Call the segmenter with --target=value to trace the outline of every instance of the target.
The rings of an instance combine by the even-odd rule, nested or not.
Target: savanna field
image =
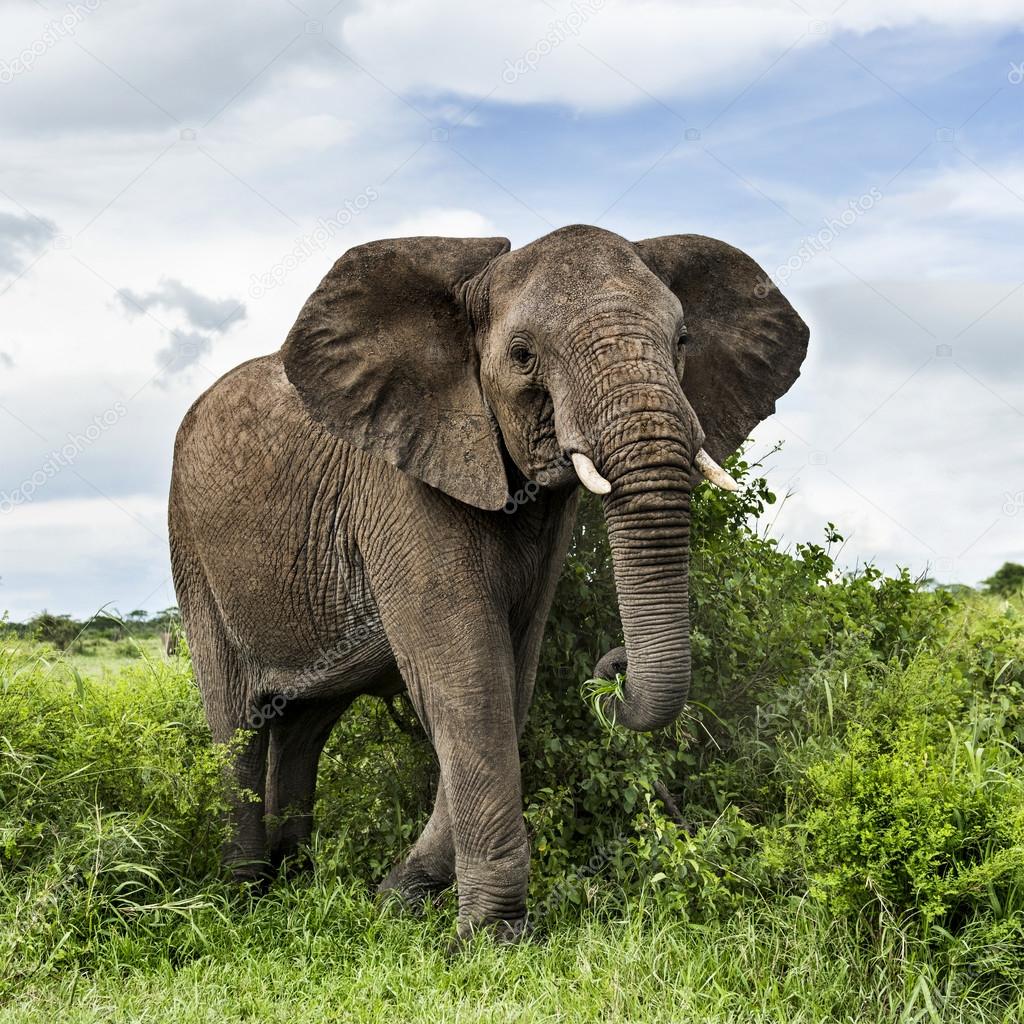
[[[211,745],[185,647],[169,657],[144,625],[99,620],[83,632],[2,627],[0,634],[0,1022],[181,1021],[634,1021],[771,1022],[1020,1021],[1024,1016],[1024,600],[1011,577],[980,591],[934,588],[905,574],[887,578],[868,565],[850,576],[835,569],[842,531],[829,524],[819,541],[784,550],[751,525],[774,499],[753,468],[737,463],[746,488],[736,496],[701,488],[695,499],[691,584],[694,680],[689,711],[673,728],[649,735],[628,734],[596,715],[591,666],[619,637],[600,508],[584,506],[547,633],[531,722],[522,745],[526,814],[533,845],[531,941],[513,949],[478,940],[458,958],[445,957],[456,909],[450,892],[418,919],[377,907],[373,888],[426,821],[435,777],[434,758],[408,704],[361,701],[339,724],[321,764],[314,868],[256,898],[224,879],[218,865],[221,751]]]

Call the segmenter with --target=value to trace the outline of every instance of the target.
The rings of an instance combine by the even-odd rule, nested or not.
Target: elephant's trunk
[[[669,366],[663,368],[641,357],[626,373],[631,379],[610,373],[616,385],[599,396],[593,420],[598,424],[592,451],[597,470],[611,487],[603,499],[628,665],[622,698],[607,698],[606,711],[618,723],[639,731],[655,729],[674,721],[687,699],[690,681],[688,582],[691,477],[694,458],[703,439],[698,422]],[[621,668],[621,656],[602,659],[602,675],[611,676]]]

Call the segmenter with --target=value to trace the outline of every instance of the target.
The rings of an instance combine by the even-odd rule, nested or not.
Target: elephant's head
[[[628,660],[624,697],[610,709],[620,723],[639,730],[670,723],[687,698],[690,674],[688,607],[689,502],[696,469],[727,482],[716,463],[737,448],[797,378],[807,345],[807,326],[752,259],[722,242],[698,235],[671,235],[633,243],[596,227],[574,226],[558,230],[512,253],[506,239],[409,238],[374,242],[352,249],[338,261],[305,305],[283,348],[286,372],[315,417],[348,441],[464,502],[501,516],[509,491],[505,455],[523,476],[553,488],[575,485],[577,475],[592,491],[602,492]]]

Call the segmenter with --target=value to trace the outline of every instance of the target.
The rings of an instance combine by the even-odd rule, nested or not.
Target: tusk
[[[583,485],[591,492],[600,495],[608,494],[611,490],[611,484],[599,474],[591,459],[582,453],[576,452],[571,455],[571,460],[578,476]]]
[[[712,459],[703,448],[698,451],[695,461],[696,466],[709,481],[718,487],[728,491],[737,491],[741,488],[737,481]]]

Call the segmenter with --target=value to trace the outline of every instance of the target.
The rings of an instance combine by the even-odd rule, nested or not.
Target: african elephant
[[[809,335],[804,322],[751,258],[722,242],[697,235],[670,235],[633,243],[597,227],[571,225],[513,251],[505,238],[406,237],[360,245],[341,256],[305,304],[279,352],[246,362],[221,378],[190,408],[177,435],[169,508],[170,544],[176,589],[212,736],[223,743],[245,728],[232,763],[237,784],[259,797],[234,803],[227,860],[239,877],[259,877],[300,851],[309,836],[318,758],[335,721],[358,695],[407,692],[439,757],[440,779],[431,818],[407,857],[380,885],[411,902],[458,879],[458,937],[486,925],[508,940],[520,936],[525,922],[529,851],[523,815],[517,742],[530,704],[542,633],[572,529],[579,481],[602,495],[626,650],[603,658],[598,671],[628,667],[622,696],[607,698],[607,712],[628,728],[651,731],[672,721],[687,699],[690,674],[688,606],[689,501],[700,469],[724,485],[732,482],[716,463],[737,448],[797,378]]]

